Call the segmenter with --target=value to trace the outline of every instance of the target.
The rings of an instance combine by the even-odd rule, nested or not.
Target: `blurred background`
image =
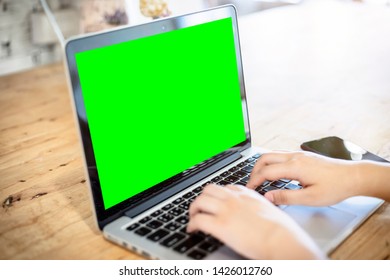
[[[65,38],[75,35],[103,30],[109,28],[128,24],[132,25],[168,15],[175,15],[224,4],[233,3],[237,8],[240,16],[255,12],[259,12],[270,9],[280,9],[288,5],[305,5],[311,2],[317,2],[321,0],[237,0],[233,1],[223,0],[101,0],[46,0]],[[32,68],[41,65],[56,62],[62,60],[62,48],[42,8],[40,0],[0,0],[0,76]],[[380,5],[384,8],[390,8],[389,0],[323,0],[321,1],[354,2],[358,5]]]

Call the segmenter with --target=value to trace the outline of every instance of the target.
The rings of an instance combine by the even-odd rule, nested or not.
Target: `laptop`
[[[202,233],[187,234],[188,210],[191,203],[210,182],[223,186],[227,184],[246,184],[254,164],[266,150],[251,145],[251,139],[238,32],[237,15],[234,6],[228,5],[193,13],[159,20],[136,26],[130,26],[71,39],[67,43],[65,49],[69,82],[84,155],[87,178],[98,228],[108,240],[150,259],[242,259],[242,257],[213,237]],[[382,204],[382,200],[366,197],[355,197],[329,207],[279,206],[290,215],[311,235],[324,252],[329,253]],[[300,188],[298,182],[283,180],[264,183],[256,190],[262,194],[271,189],[291,189]]]

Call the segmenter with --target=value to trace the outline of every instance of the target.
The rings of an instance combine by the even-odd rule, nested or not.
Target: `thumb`
[[[307,191],[309,189],[301,189],[299,190],[276,190],[267,192],[264,196],[271,202],[277,205],[288,205],[301,204],[306,205],[314,203],[312,202],[314,201],[310,201]]]

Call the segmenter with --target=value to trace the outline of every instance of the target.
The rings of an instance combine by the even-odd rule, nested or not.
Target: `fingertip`
[[[260,184],[261,183],[257,182],[258,180],[251,178],[248,182],[246,186],[247,187],[251,189],[256,189]]]
[[[191,223],[188,223],[186,228],[186,232],[189,233],[193,232],[193,230],[190,224]]]
[[[287,190],[273,190],[275,191],[271,191],[265,194],[266,198],[270,200],[273,204],[278,205],[285,204],[289,204],[290,202],[289,195],[289,191]]]
[[[186,230],[187,233],[191,233],[195,231],[196,230],[196,226],[194,224],[194,217],[191,218],[190,216],[190,219],[187,225]]]
[[[272,202],[276,205],[283,205],[302,204],[306,204],[307,197],[305,195],[305,190],[275,190],[268,193],[267,192],[267,196],[272,196]]]
[[[274,203],[275,198],[274,197],[272,190],[271,192],[267,192],[264,196],[266,199],[272,203]]]
[[[253,185],[250,180],[249,180],[247,184],[246,183],[246,187],[251,188],[249,189],[254,189]]]

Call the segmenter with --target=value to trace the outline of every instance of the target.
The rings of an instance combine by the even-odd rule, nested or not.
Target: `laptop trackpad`
[[[337,209],[330,207],[318,207],[296,206],[288,206],[282,210],[291,216],[304,230],[308,232],[310,236],[318,242],[321,243],[326,240],[328,241],[333,238],[337,236],[346,226],[356,218],[356,215]]]

